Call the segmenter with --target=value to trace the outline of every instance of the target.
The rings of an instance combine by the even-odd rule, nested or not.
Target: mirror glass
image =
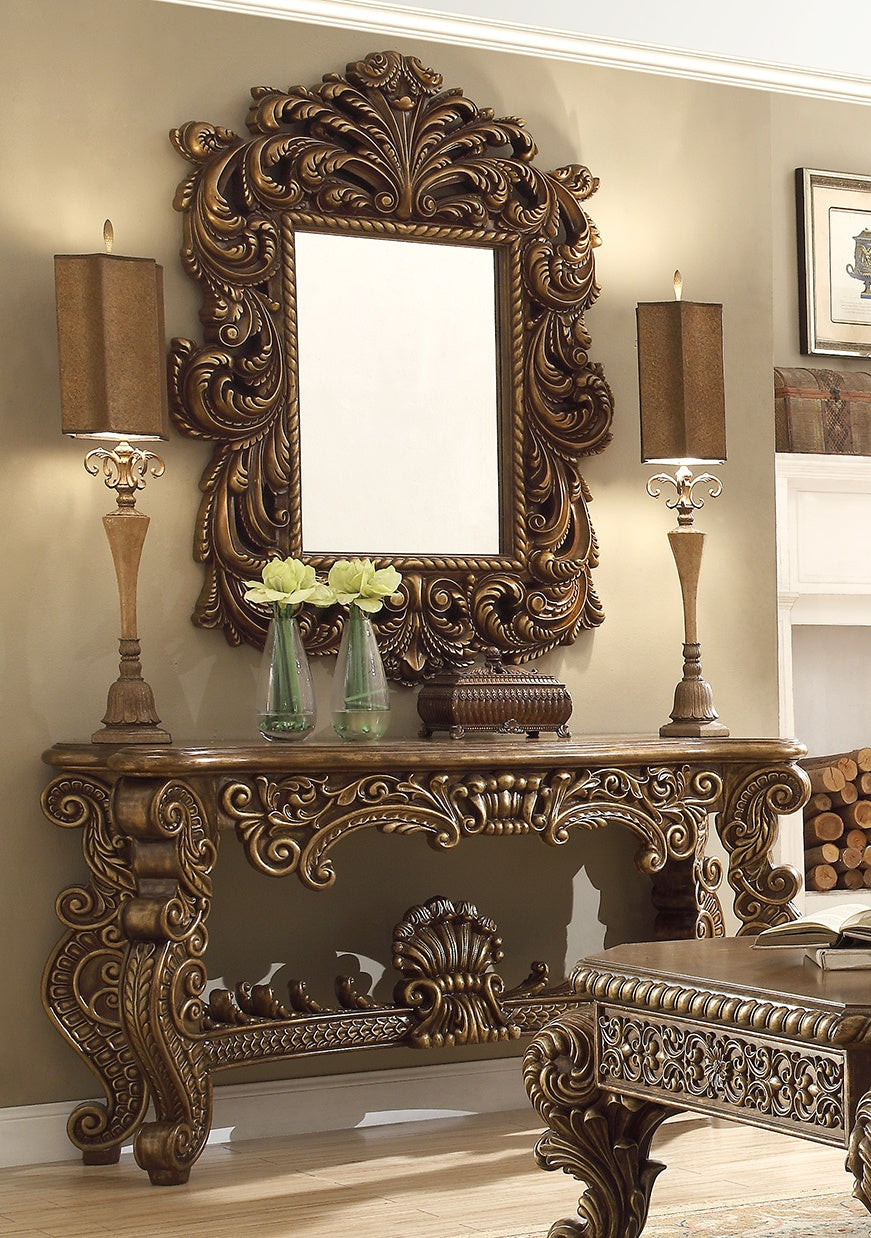
[[[434,554],[493,555],[500,551],[497,318],[495,250],[484,245],[457,245],[296,230],[295,249],[303,552],[360,553],[397,557]]]

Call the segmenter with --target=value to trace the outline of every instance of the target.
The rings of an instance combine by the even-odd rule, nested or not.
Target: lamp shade
[[[62,424],[64,434],[102,438],[168,438],[168,425],[162,268],[151,259],[102,253],[82,255],[55,255],[55,273]]]
[[[636,308],[641,428],[641,460],[665,463],[716,461],[726,460],[724,373],[723,358],[722,305],[677,301],[638,304]]]

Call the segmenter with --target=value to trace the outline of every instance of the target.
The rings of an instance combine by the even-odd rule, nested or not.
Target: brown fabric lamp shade
[[[55,272],[62,421],[63,433],[76,436],[123,439],[168,437],[168,425],[162,268],[151,259],[101,253],[82,255],[55,255]]]
[[[636,305],[641,428],[641,457],[644,462],[672,463],[698,461],[726,461],[722,305],[676,301],[640,304]]]

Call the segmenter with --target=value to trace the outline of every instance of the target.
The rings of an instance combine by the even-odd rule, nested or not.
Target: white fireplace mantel
[[[857,456],[779,453],[776,457],[776,507],[780,711],[780,734],[795,735],[801,728],[796,725],[795,686],[802,669],[794,656],[794,629],[806,625],[853,629],[871,626],[871,457]],[[783,828],[779,857],[802,870],[804,855],[800,829]],[[864,672],[858,671],[852,683],[825,683],[824,691],[841,694],[848,700],[851,691],[864,692]],[[847,896],[844,891],[827,895],[809,895],[809,902]],[[810,743],[812,755],[825,755],[838,749],[834,741],[831,747],[816,752]],[[871,726],[867,739],[860,741],[871,745]],[[867,708],[863,699],[859,707],[863,713]],[[808,743],[806,734],[797,736]]]

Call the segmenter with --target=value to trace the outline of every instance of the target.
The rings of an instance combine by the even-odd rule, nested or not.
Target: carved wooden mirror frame
[[[598,295],[592,252],[598,237],[582,206],[599,182],[580,164],[545,173],[535,167],[536,146],[519,119],[495,119],[415,58],[385,51],[348,66],[345,75],[328,74],[317,88],[253,89],[247,139],[205,122],[188,122],[170,136],[193,170],[179,186],[174,205],[184,216],[183,265],[202,288],[204,343],[173,339],[169,364],[173,421],[183,434],[216,443],[202,480],[194,550],[207,575],[192,619],[202,627],[222,627],[230,643],[263,644],[269,614],[243,598],[245,580],[256,578],[272,554],[303,556],[295,316],[294,231],[297,227],[494,246],[496,257],[501,406],[500,482],[514,498],[511,519],[502,525],[499,555],[393,558],[404,577],[400,596],[375,617],[387,674],[407,684],[470,662],[478,650],[495,645],[509,661],[522,662],[568,642],[604,617],[589,575],[598,558],[578,458],[601,450],[610,441],[611,396],[600,366],[589,361],[584,313]],[[300,628],[311,653],[336,653],[344,616],[334,609],[304,608]],[[322,573],[338,555],[359,554],[386,562],[378,547],[351,547],[332,556],[304,555]]]

